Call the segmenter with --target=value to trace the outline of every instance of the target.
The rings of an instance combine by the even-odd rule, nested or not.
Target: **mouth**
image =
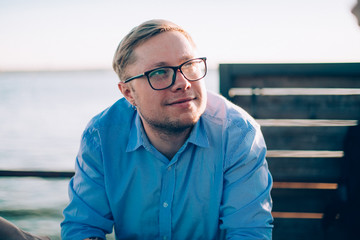
[[[175,101],[170,101],[170,102],[165,105],[167,105],[171,106],[172,105],[179,105],[188,103],[196,99],[195,97],[186,97],[188,98],[184,98],[173,100]]]

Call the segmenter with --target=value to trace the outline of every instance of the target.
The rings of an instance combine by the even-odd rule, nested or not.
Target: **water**
[[[0,170],[39,170],[72,171],[76,154],[80,143],[80,136],[90,118],[110,105],[121,97],[116,85],[118,81],[117,76],[111,71],[75,71],[73,72],[34,72],[12,73],[0,73]],[[60,239],[60,223],[62,219],[62,209],[67,205],[67,186],[69,179],[51,180],[36,178],[0,178],[0,215],[25,230],[36,234],[50,236],[52,240]],[[210,70],[206,79],[206,84],[209,90],[218,92],[218,70]],[[114,239],[111,235],[108,239]]]

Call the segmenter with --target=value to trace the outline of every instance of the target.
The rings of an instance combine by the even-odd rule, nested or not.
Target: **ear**
[[[131,84],[126,84],[122,82],[119,82],[118,85],[118,87],[123,96],[127,99],[128,102],[134,106],[136,106],[135,101],[134,95],[134,91],[130,85]]]

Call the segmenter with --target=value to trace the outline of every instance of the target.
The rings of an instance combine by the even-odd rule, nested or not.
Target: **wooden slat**
[[[343,141],[348,127],[262,127],[262,131],[268,148],[270,150],[334,150],[342,150],[343,146]]]
[[[316,182],[320,183],[324,182],[329,183],[336,183],[340,182],[342,174],[342,158],[267,158],[270,171],[273,177],[274,181],[295,182]]]
[[[71,178],[74,174],[74,172],[70,172],[64,171],[61,172],[57,171],[41,171],[23,170],[0,170],[0,177],[32,177],[51,178]]]
[[[342,151],[321,151],[313,150],[315,151],[307,150],[268,150],[266,156],[268,158],[340,158],[344,156],[344,152]]]
[[[303,182],[275,182],[277,181],[273,182],[273,188],[293,189],[334,189],[332,190],[338,189],[338,184],[336,183],[323,183],[311,182],[307,183]]]
[[[335,96],[331,95],[315,96],[258,96],[254,95],[252,96],[237,96],[230,99],[236,104],[243,108],[254,117],[258,119],[270,119],[268,118],[277,119],[330,119],[355,120],[360,119],[360,95],[347,95]]]
[[[358,124],[358,120],[335,120],[319,119],[313,120],[315,119],[256,119],[257,122],[263,127],[275,126],[279,127],[291,127],[295,126],[300,127],[319,127],[330,126],[334,127],[355,126]]]
[[[229,93],[228,93],[230,97],[241,96],[250,96],[254,95],[259,96],[288,96],[292,95],[296,96],[317,95],[360,95],[360,88],[259,88],[255,88],[230,88]]]
[[[325,209],[337,198],[337,191],[333,189],[291,189],[277,188],[273,188],[271,193],[273,201],[273,212],[292,212],[315,213],[324,213]]]
[[[324,215],[323,213],[307,213],[289,212],[272,212],[273,217],[275,218],[298,219],[322,219]]]

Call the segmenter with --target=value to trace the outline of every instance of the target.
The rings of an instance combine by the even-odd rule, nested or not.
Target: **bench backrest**
[[[274,180],[274,186],[272,192],[273,201],[274,229],[273,240],[286,239],[323,239],[324,235],[321,225],[325,209],[336,197],[338,187],[343,177],[342,166],[344,137],[349,126],[357,125],[360,114],[360,63],[319,63],[315,64],[220,64],[220,93],[249,112],[260,124],[268,147],[267,161]]]

